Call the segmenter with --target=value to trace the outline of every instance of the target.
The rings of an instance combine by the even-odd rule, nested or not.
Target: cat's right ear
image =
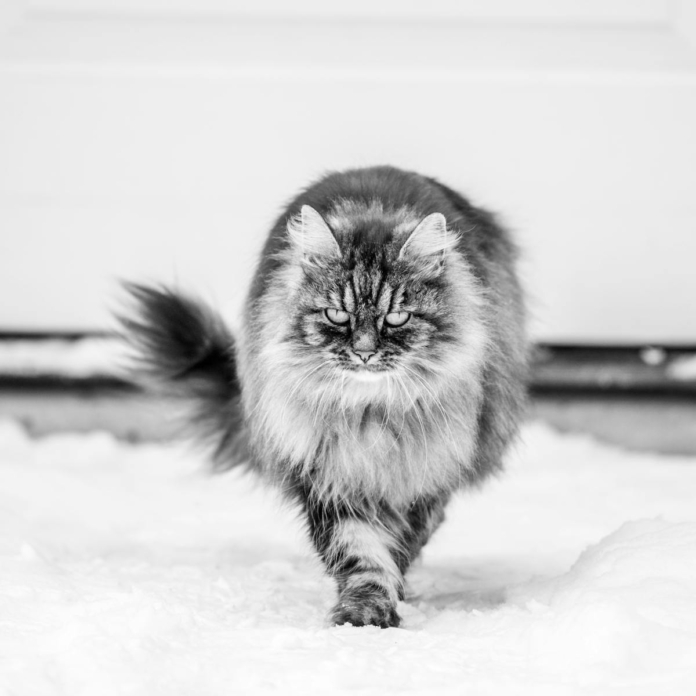
[[[315,209],[308,205],[303,205],[299,214],[288,221],[287,230],[291,244],[303,260],[312,257],[319,259],[339,258],[340,254],[340,248],[337,241],[328,225],[323,218]]]

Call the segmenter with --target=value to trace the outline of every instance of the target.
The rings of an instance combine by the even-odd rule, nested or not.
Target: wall
[[[650,0],[479,0],[320,2],[316,0],[7,0],[0,7],[0,298],[0,330],[98,329],[109,326],[109,310],[118,304],[117,278],[175,281],[217,302],[231,318],[237,314],[263,235],[285,200],[307,181],[328,169],[388,162],[434,175],[501,214],[525,248],[524,273],[532,301],[535,338],[565,343],[696,343],[696,275],[692,270],[696,256],[696,16],[693,3]]]

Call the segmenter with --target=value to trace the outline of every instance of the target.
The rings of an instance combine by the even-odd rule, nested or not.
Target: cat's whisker
[[[287,408],[293,398],[300,390],[303,384],[305,384],[309,378],[321,369],[330,364],[330,360],[324,360],[303,376],[295,385],[285,399],[282,406],[280,418],[284,420]]]
[[[405,410],[402,409],[401,417],[402,415],[401,427],[398,433],[395,437],[387,452],[388,455],[394,447],[400,444],[400,439],[403,432],[405,426],[406,420]],[[402,385],[398,373],[394,373],[392,375],[396,382],[396,387],[402,387]]]
[[[452,430],[451,425],[450,418],[440,400],[424,379],[408,366],[404,365],[403,368],[414,378],[418,380],[418,382],[430,397],[434,406],[440,411],[444,424],[447,429],[449,438],[449,442],[454,448],[456,456],[459,461],[458,472],[458,477],[461,478],[461,467],[465,462],[459,449],[459,443]],[[437,427],[441,429],[440,423],[436,421]]]
[[[413,412],[417,419],[421,429],[422,437],[423,438],[421,442],[424,460],[423,468],[423,472],[420,485],[418,489],[419,494],[422,492],[425,480],[428,470],[429,445],[424,423],[417,405],[417,401],[414,401],[404,383],[404,392],[411,402],[412,406]]]
[[[421,494],[424,488],[426,478],[428,471],[428,460],[430,445],[424,431],[423,433],[423,440],[424,458],[423,471],[421,480],[419,488],[419,495]],[[421,428],[423,431],[423,421],[419,412],[418,415],[419,421],[421,424]]]

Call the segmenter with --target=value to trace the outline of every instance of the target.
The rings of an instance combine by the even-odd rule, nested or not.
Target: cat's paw
[[[346,596],[340,598],[339,602],[332,611],[331,620],[334,625],[350,624],[356,627],[372,625],[382,628],[399,627],[401,620],[396,610],[395,604],[385,597],[357,597]]]

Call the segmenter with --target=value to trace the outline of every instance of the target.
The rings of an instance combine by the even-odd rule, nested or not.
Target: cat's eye
[[[398,312],[391,312],[385,316],[385,323],[392,327],[398,327],[402,326],[408,322],[411,316],[411,313],[402,311]]]
[[[330,308],[325,310],[325,315],[328,320],[334,324],[339,325],[345,325],[349,323],[350,316],[347,312]]]

